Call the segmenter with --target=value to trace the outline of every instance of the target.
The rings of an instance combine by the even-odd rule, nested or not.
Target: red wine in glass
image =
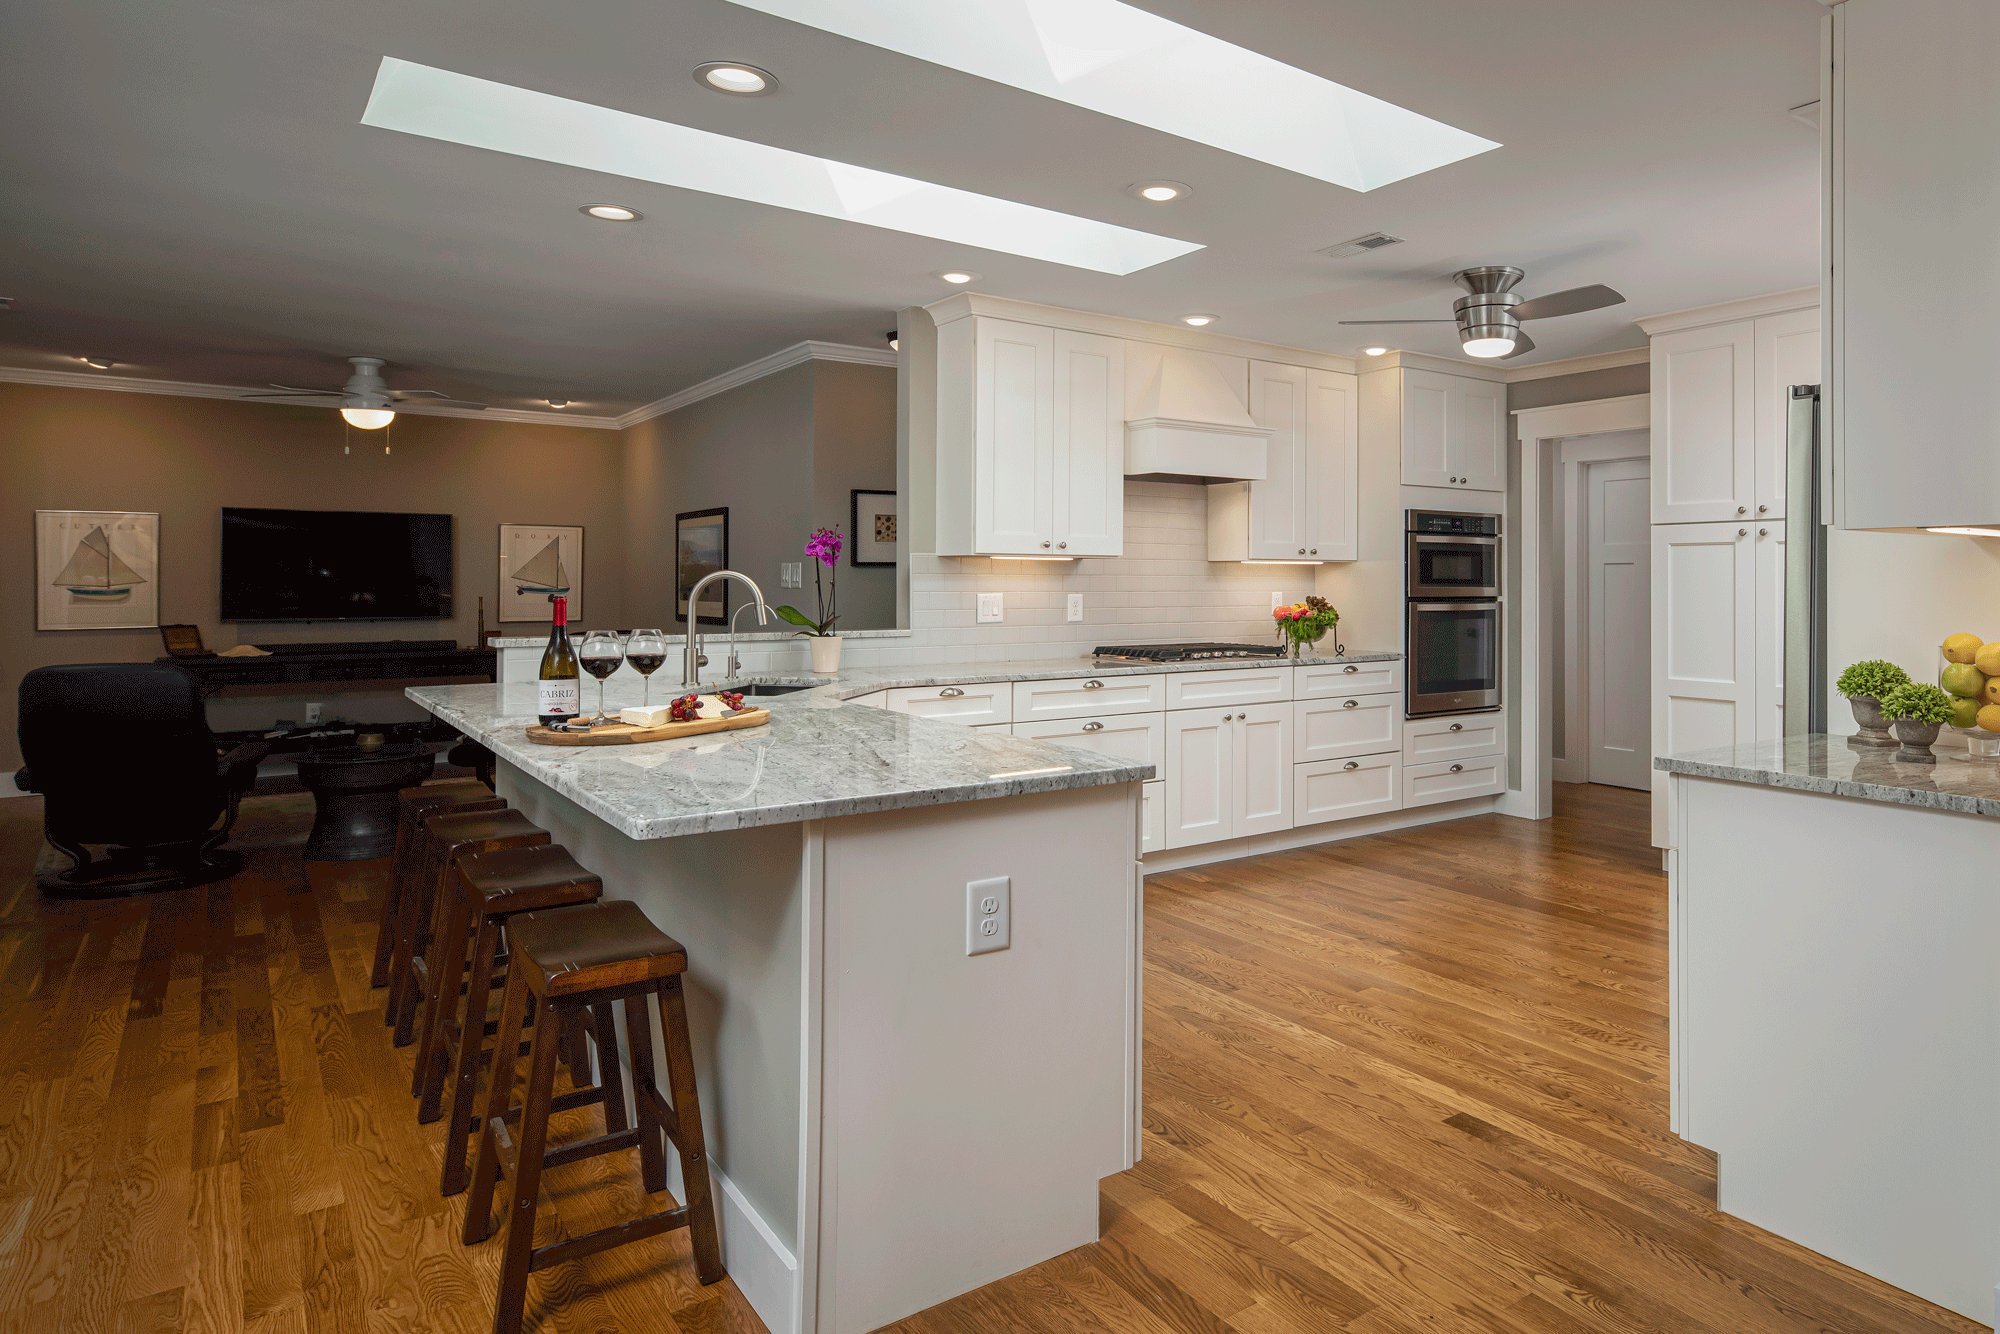
[[[634,629],[626,644],[626,659],[644,678],[642,702],[649,706],[650,676],[665,662],[667,646],[663,633],[657,629]]]

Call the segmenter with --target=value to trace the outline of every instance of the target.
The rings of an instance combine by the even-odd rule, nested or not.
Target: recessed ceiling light
[[[899,339],[897,330],[891,330],[885,335],[887,343],[891,350],[899,350]]]
[[[775,90],[779,80],[767,70],[740,62],[707,62],[696,67],[694,73],[697,81],[711,90],[739,96],[756,96],[767,95]]]
[[[627,206],[605,203],[596,203],[583,206],[578,210],[595,219],[621,222],[643,220],[643,214]]]
[[[570,401],[566,399],[554,398],[549,398],[544,400],[551,408],[560,409],[567,407]]]
[[[736,4],[1363,192],[1496,148],[1499,144],[1117,0],[999,0],[943,5],[931,0],[733,0]]]
[[[361,123],[400,132],[929,238],[960,247],[975,247],[1122,276],[1204,248],[1194,243],[901,176],[385,57],[382,61]]]
[[[1385,347],[1378,346],[1374,346],[1363,349],[1365,355],[1373,357],[1383,355],[1389,350]]]
[[[953,284],[965,284],[978,280],[982,275],[976,272],[968,270],[944,270],[933,272],[932,276]]]
[[[1181,322],[1194,327],[1204,327],[1217,321],[1218,317],[1212,314],[1202,313],[1194,313],[1181,316]]]
[[[1127,193],[1147,202],[1158,203],[1170,202],[1192,196],[1193,190],[1184,183],[1166,180],[1139,181],[1127,187]]]
[[[102,370],[107,370],[118,364],[113,360],[108,358],[91,356],[85,356],[78,359],[91,367]]]

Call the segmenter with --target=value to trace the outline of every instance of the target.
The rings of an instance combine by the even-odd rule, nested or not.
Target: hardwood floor
[[[1147,915],[1147,1133],[1141,1166],[1103,1184],[1104,1239],[898,1323],[900,1334],[1137,1334],[1504,1332],[1979,1331],[1981,1327],[1712,1211],[1713,1162],[1666,1131],[1664,888],[1639,792],[1560,787],[1556,820],[1537,823],[1488,817],[1150,878]],[[208,889],[108,905],[45,903],[31,888],[39,802],[5,800],[0,817],[0,1332],[479,1332],[488,1326],[498,1243],[465,1249],[457,1241],[458,1202],[438,1198],[436,1134],[415,1124],[407,1050],[392,1050],[366,977],[381,866],[304,864],[296,848],[253,852],[243,874]],[[545,1332],[761,1330],[731,1282],[698,1288],[681,1234],[557,1267],[531,1282],[529,1326]],[[617,1156],[552,1172],[543,1214],[552,1228],[589,1229],[632,1207],[633,1170]]]

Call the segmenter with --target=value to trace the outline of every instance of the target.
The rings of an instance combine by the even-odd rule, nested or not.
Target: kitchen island
[[[2000,845],[2000,767],[1940,746],[1935,764],[1901,762],[1896,750],[1842,737],[1812,735],[1663,757],[1655,765],[1671,774],[1669,851],[1672,1114],[1675,1133],[1718,1154],[1718,1208],[1983,1323],[1993,1322],[2000,1266],[2000,899],[1993,869]]]
[[[413,687],[408,696],[496,753],[498,791],[605,881],[607,897],[630,898],[690,951],[686,990],[722,1229],[725,1265],[766,1324],[780,1334],[858,1334],[1097,1238],[1099,1180],[1132,1165],[1138,1155],[1140,946],[1139,795],[1150,765],[843,702],[851,684],[756,700],[772,709],[768,726],[634,746],[557,749],[525,741],[535,709],[533,685]],[[1007,896],[1007,946],[975,955],[970,913],[991,893]],[[612,684],[610,710],[640,702],[638,688]]]

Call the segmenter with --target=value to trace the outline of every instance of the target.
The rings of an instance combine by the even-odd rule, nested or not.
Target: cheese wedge
[[[671,720],[669,707],[665,705],[646,707],[629,707],[622,710],[619,716],[621,722],[642,727],[650,727],[662,725]]]

